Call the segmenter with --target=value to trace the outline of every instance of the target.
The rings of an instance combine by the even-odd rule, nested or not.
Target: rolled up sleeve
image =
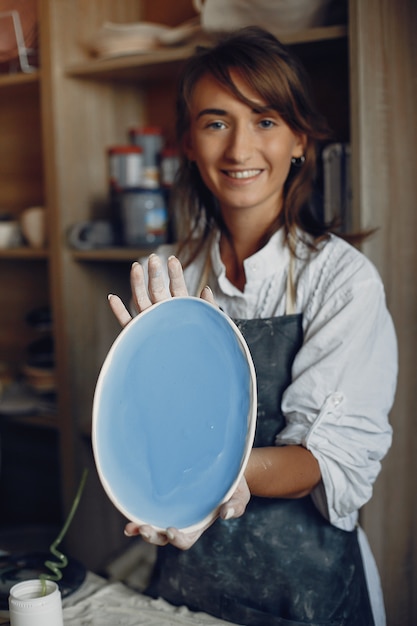
[[[287,424],[277,437],[277,445],[302,445],[311,451],[320,465],[322,481],[312,494],[313,501],[322,513],[334,525],[349,531],[355,525],[358,510],[371,498],[374,482],[380,471],[382,460],[391,445],[392,431],[388,417],[394,398],[397,375],[397,346],[394,328],[386,306],[383,286],[377,274],[366,266],[346,277],[335,279],[335,284],[324,289],[323,298],[314,303],[306,320],[304,344],[294,360],[292,382],[284,394],[282,407]]]

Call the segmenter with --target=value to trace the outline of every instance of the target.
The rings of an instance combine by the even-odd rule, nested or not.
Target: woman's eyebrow
[[[228,114],[226,110],[214,108],[207,108],[200,111],[197,115],[196,119],[200,119],[203,115],[213,115],[224,116]],[[252,109],[253,114],[270,114],[277,111],[271,106],[269,105],[255,105]]]
[[[200,111],[197,116],[197,119],[205,115],[216,115],[223,116],[227,114],[227,111],[226,111],[222,109],[211,108],[207,108]]]

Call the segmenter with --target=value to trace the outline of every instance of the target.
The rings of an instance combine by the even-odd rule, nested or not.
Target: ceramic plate
[[[230,497],[242,475],[253,443],[256,418],[256,386],[255,371],[248,348],[240,332],[231,320],[216,307],[199,298],[183,297],[166,300],[141,313],[118,336],[103,365],[96,387],[93,410],[93,448],[98,474],[105,490],[115,506],[129,519],[139,524],[148,523],[162,530],[171,526],[187,531],[197,529],[214,516],[219,505]]]

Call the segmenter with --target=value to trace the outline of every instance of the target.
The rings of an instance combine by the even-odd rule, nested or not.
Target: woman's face
[[[195,162],[206,185],[218,200],[224,217],[236,211],[257,211],[265,219],[273,221],[281,210],[283,187],[290,169],[292,157],[300,157],[304,150],[304,138],[295,134],[274,110],[264,108],[269,105],[249,88],[236,71],[231,73],[233,82],[242,94],[261,108],[255,109],[247,106],[209,74],[202,77],[195,85],[190,107],[190,131],[185,143],[187,159]]]

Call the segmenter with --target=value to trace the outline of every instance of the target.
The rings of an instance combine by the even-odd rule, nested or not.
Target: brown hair
[[[311,198],[316,171],[318,141],[323,141],[329,136],[327,124],[315,108],[309,93],[309,82],[304,70],[293,55],[270,33],[258,27],[247,27],[223,38],[213,47],[199,48],[187,62],[183,70],[179,85],[177,101],[177,137],[180,147],[190,127],[190,104],[196,84],[205,75],[210,74],[239,99],[253,108],[258,108],[238,91],[230,76],[230,71],[236,68],[245,82],[272,108],[276,110],[292,131],[306,136],[305,161],[300,167],[292,166],[284,187],[283,207],[278,218],[265,235],[265,243],[276,230],[283,225],[289,246],[298,229],[312,236],[313,246],[330,232],[332,225],[327,224],[317,217],[311,206]],[[186,235],[178,253],[188,252],[184,264],[191,263],[205,244],[215,226],[227,234],[216,199],[203,182],[195,164],[190,164],[183,153],[174,191],[175,205],[180,206],[187,223]]]

